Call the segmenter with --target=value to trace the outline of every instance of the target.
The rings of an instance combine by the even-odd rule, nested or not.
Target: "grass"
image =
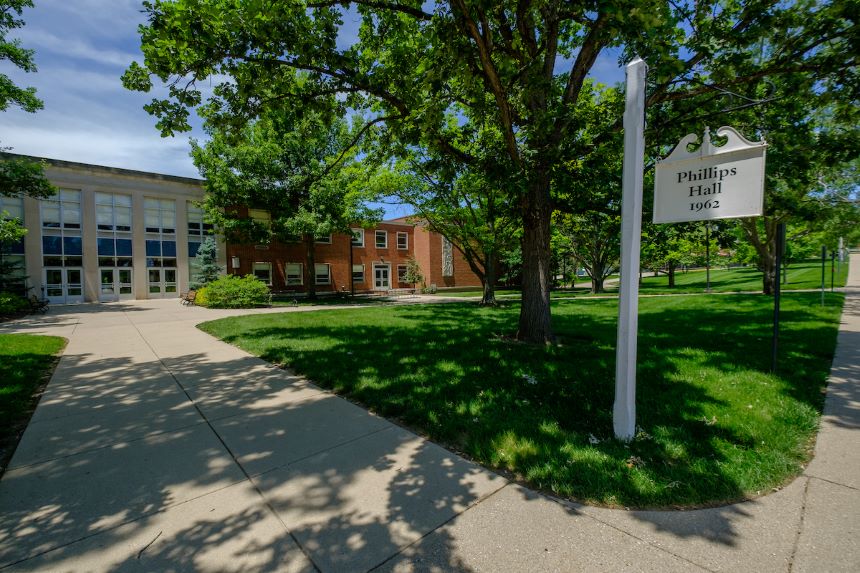
[[[658,277],[644,275],[640,288],[641,294],[686,293],[703,292],[706,287],[706,273],[704,269],[698,269],[685,273],[676,271],[674,288],[668,288],[668,276],[662,275]],[[711,268],[711,290],[717,292],[762,291],[762,273],[751,267],[724,269]],[[820,289],[821,281],[821,260],[808,260],[790,264],[787,273],[787,282],[781,284],[781,290]],[[838,273],[834,273],[834,283],[836,287],[843,287],[847,279],[848,263],[841,263]],[[830,261],[828,259],[825,270],[825,286],[829,291],[831,275]]]
[[[0,334],[0,464],[4,469],[17,443],[20,433],[25,427],[38,401],[38,393],[50,377],[56,362],[57,356],[65,346],[66,340],[58,337],[15,334]]]
[[[313,300],[309,300],[305,296],[285,295],[273,295],[272,300],[272,306],[277,307],[282,306],[286,307],[299,306],[357,306],[381,304],[390,301],[383,297],[366,296],[360,295],[347,298],[326,294],[328,295],[319,296]]]
[[[816,293],[791,293],[784,296],[780,345],[782,365],[778,375],[769,374],[772,298],[757,295],[642,298],[639,317],[638,420],[641,431],[629,445],[612,438],[611,410],[613,401],[617,300],[574,298],[553,302],[553,325],[561,344],[546,347],[518,344],[505,336],[515,331],[519,305],[508,303],[498,308],[482,308],[473,303],[363,309],[239,317],[204,323],[201,329],[275,363],[290,366],[316,382],[407,426],[489,467],[505,471],[539,489],[583,502],[628,507],[669,507],[720,504],[770,491],[800,473],[810,454],[823,401],[823,390],[832,358],[843,294],[828,294],[823,308]]]

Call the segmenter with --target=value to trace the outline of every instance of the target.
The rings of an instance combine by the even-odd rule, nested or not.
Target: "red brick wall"
[[[475,286],[481,286],[481,282],[478,276],[473,273],[461,251],[454,246],[453,251],[453,275],[448,277],[442,275],[442,262],[443,258],[442,251],[443,238],[440,234],[433,232],[422,226],[415,226],[417,239],[416,258],[421,266],[427,285],[435,284],[440,288],[445,288]]]
[[[393,223],[380,223],[375,228],[365,229],[364,247],[353,246],[353,264],[365,266],[365,283],[355,282],[356,293],[373,290],[373,264],[390,264],[390,288],[404,288],[413,286],[397,282],[397,266],[406,264],[409,257],[414,251],[415,232],[412,225]],[[275,243],[265,246],[259,246],[228,243],[227,248],[228,267],[233,256],[239,257],[240,265],[238,270],[228,268],[228,272],[242,275],[251,274],[254,262],[269,262],[272,267],[272,291],[306,292],[307,284],[286,286],[284,267],[286,263],[298,263],[305,264],[305,246],[301,243]],[[332,244],[315,243],[315,264],[330,264],[331,284],[316,286],[318,292],[329,292],[343,288],[349,289],[351,280],[350,253],[350,236],[337,234],[332,236]],[[375,230],[383,230],[388,232],[388,248],[376,248]],[[407,233],[407,249],[397,249],[397,232]]]

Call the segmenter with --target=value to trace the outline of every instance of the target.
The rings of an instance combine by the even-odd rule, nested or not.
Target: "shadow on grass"
[[[403,423],[491,467],[507,470],[539,489],[590,502],[645,507],[723,503],[744,498],[756,483],[743,473],[757,474],[755,467],[735,468],[732,464],[754,465],[768,446],[762,448],[757,428],[750,432],[744,420],[724,424],[723,417],[735,415],[750,388],[720,393],[698,382],[692,372],[707,368],[712,378],[726,375],[752,376],[759,383],[776,385],[775,402],[784,394],[808,407],[786,413],[780,423],[814,424],[835,333],[834,327],[786,329],[782,344],[792,363],[792,371],[779,379],[765,374],[769,364],[769,298],[748,296],[729,305],[684,299],[644,305],[640,319],[639,420],[644,432],[628,446],[612,439],[611,413],[614,388],[615,301],[592,301],[559,303],[554,310],[554,328],[562,343],[554,348],[515,344],[500,336],[515,331],[517,305],[485,310],[466,304],[404,308],[373,315],[353,315],[345,321],[318,320],[250,322],[235,334],[220,332],[222,337],[278,364],[288,364],[320,384],[334,389],[378,413]],[[768,469],[766,478],[778,485],[798,471],[798,445],[777,445],[790,450],[774,454],[794,459],[794,466]],[[785,324],[800,324],[819,316],[803,308],[808,302],[803,296],[783,314]],[[767,414],[777,418],[784,414],[778,408]]]

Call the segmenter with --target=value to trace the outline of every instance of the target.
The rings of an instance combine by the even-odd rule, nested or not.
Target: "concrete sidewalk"
[[[195,323],[245,312],[180,307],[177,300],[53,308],[48,315],[3,326],[0,330],[52,334],[69,338],[68,347],[0,485],[0,567],[12,571],[772,571],[857,571],[860,565],[860,388],[860,257],[853,256],[845,311],[815,457],[803,476],[779,492],[752,501],[721,508],[682,512],[644,512],[609,510],[560,502],[538,495],[320,389],[195,329]]]

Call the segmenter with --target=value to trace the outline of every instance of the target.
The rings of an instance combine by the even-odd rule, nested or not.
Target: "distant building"
[[[60,192],[50,199],[38,200],[27,197],[0,197],[0,210],[20,219],[29,231],[24,240],[5,255],[25,262],[27,286],[56,304],[68,303],[178,297],[187,287],[194,273],[197,250],[204,237],[212,232],[197,204],[204,198],[203,180],[33,157],[46,163],[45,174]],[[412,287],[403,280],[408,259],[413,255],[421,267],[426,283],[440,288],[481,285],[459,251],[438,234],[404,220],[382,222],[371,228],[353,228],[353,236],[342,235],[320,238],[315,247],[316,265],[313,275],[319,293],[355,288],[356,293]],[[304,246],[298,243],[272,243],[264,245],[225,244],[222,239],[219,243],[219,263],[229,274],[253,274],[268,284],[274,292],[306,292]]]

